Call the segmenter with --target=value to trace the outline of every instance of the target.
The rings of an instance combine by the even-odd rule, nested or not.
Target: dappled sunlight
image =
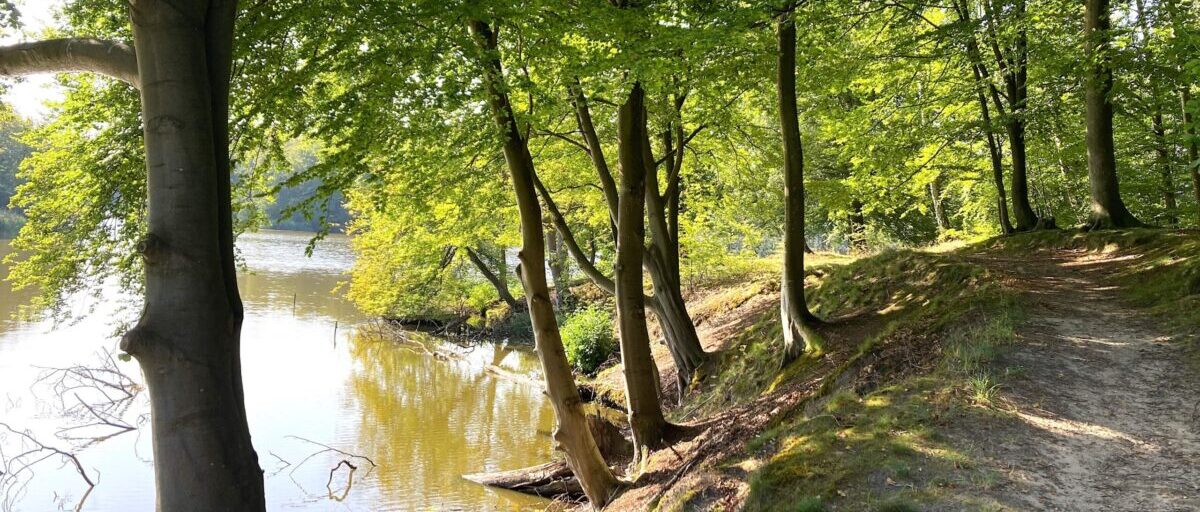
[[[1137,445],[1150,445],[1125,433],[1093,423],[1077,421],[1059,417],[1054,417],[1048,414],[1035,414],[1025,410],[1014,410],[1014,414],[1024,422],[1029,425],[1056,435],[1064,435],[1076,437],[1089,437],[1107,441],[1122,441]]]

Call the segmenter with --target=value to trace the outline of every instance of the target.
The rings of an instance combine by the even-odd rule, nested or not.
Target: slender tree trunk
[[[481,275],[491,283],[496,290],[499,298],[513,308],[517,307],[519,303],[508,289],[506,282],[495,271],[494,273],[485,260],[472,248],[468,247],[466,250],[470,261],[474,264]]]
[[[1002,100],[993,88],[992,95],[999,113],[1005,122],[1012,162],[1012,188],[1013,214],[1017,230],[1025,231],[1035,229],[1038,225],[1038,218],[1029,202],[1028,169],[1025,136],[1025,110],[1027,103],[1027,70],[1028,66],[1027,33],[1025,26],[1025,0],[1015,1],[1013,16],[1018,27],[1015,45],[1007,51],[1001,49],[998,33],[999,9],[991,0],[985,0],[987,26],[990,45],[1004,84],[1010,107],[1005,116]]]
[[[850,239],[849,243],[851,251],[857,253],[865,253],[868,249],[866,237],[866,223],[864,211],[864,205],[861,200],[856,198],[851,200],[851,211],[848,218],[850,226]]]
[[[1084,28],[1085,38],[1085,52],[1088,64],[1085,93],[1088,160],[1091,200],[1090,229],[1137,227],[1142,225],[1128,210],[1120,196],[1113,136],[1113,107],[1109,97],[1113,83],[1109,54],[1110,25],[1109,0],[1086,0]]]
[[[678,239],[671,235],[678,232],[669,225],[667,208],[659,191],[656,168],[652,155],[643,157],[647,162],[646,197],[646,208],[651,235],[651,250],[644,254],[644,266],[652,281],[655,297],[648,303],[658,319],[666,342],[677,368],[677,379],[681,393],[707,359],[683,299],[679,274]],[[571,96],[578,123],[601,183],[614,224],[618,207],[615,201],[618,193],[592,120],[586,97],[576,84]],[[552,211],[555,217],[555,226],[564,237],[572,254],[583,271],[600,287],[611,292],[611,281],[583,261],[583,252],[572,248],[577,247],[562,216]],[[539,190],[548,203],[552,203],[548,191],[543,187]],[[668,195],[678,194],[678,185],[668,190]],[[647,132],[644,152],[650,152]]]
[[[647,167],[645,190],[646,213],[651,242],[642,262],[651,278],[657,305],[656,312],[662,326],[665,340],[671,350],[677,369],[677,380],[682,398],[684,390],[707,359],[683,297],[680,269],[679,241],[671,236],[672,231],[669,225],[666,200],[660,191],[647,129],[644,125],[641,132],[644,136],[642,143],[643,159]],[[646,117],[642,115],[641,122],[646,123]]]
[[[139,0],[130,5],[140,81],[146,151],[149,231],[139,246],[146,268],[145,309],[137,325],[122,338],[121,348],[138,360],[146,379],[150,397],[158,510],[227,510],[248,511],[264,509],[263,476],[248,432],[240,367],[240,335],[243,311],[237,288],[233,256],[227,119],[235,2],[221,0],[168,2]]]
[[[547,249],[550,255],[549,266],[555,291],[554,302],[556,307],[563,307],[569,294],[570,282],[568,256],[564,246],[562,235],[556,230],[551,230],[547,237]]]
[[[644,220],[646,167],[641,146],[645,128],[644,92],[639,84],[635,84],[626,103],[621,106],[618,115],[618,146],[622,180],[619,192],[617,255],[614,269],[621,353],[626,389],[627,408],[636,452],[639,456],[647,450],[661,446],[667,426],[660,404],[657,375],[650,349],[650,342],[646,324],[642,266],[645,232]]]
[[[941,231],[945,231],[951,229],[951,225],[944,209],[941,197],[941,191],[936,179],[929,183],[927,188],[931,198],[933,213],[938,226]]]
[[[1015,231],[1009,217],[1005,188],[1002,156],[999,142],[996,140],[985,90],[989,88],[986,78],[987,73],[983,63],[981,54],[973,28],[966,41],[968,54],[972,62],[972,74],[977,87],[977,101],[981,110],[982,126],[987,142],[992,169],[993,179],[997,192],[997,208],[998,220],[1004,234],[1010,234]],[[965,0],[955,0],[954,7],[960,19],[969,26],[971,22],[969,6]]]
[[[803,153],[796,100],[796,31],[793,14],[789,13],[779,20],[777,28],[777,89],[784,162],[785,193],[784,248],[780,307],[783,336],[783,366],[787,366],[806,352],[818,355],[825,349],[822,338],[813,327],[818,321],[808,308],[804,292],[805,269],[804,265],[805,239],[804,170]]]
[[[1165,128],[1161,111],[1157,111],[1152,118],[1152,125],[1155,136],[1155,151],[1162,178],[1163,194],[1165,213],[1164,217],[1168,225],[1173,226],[1178,224],[1176,193],[1172,173],[1172,164],[1167,144]]]
[[[546,390],[556,414],[557,422],[554,438],[557,444],[566,453],[568,464],[595,508],[601,508],[611,500],[620,484],[604,460],[589,427],[572,373],[568,364],[550,297],[545,270],[545,247],[541,210],[537,197],[534,165],[525,140],[516,122],[503,80],[504,74],[499,60],[496,35],[487,23],[471,19],[469,28],[479,47],[490,107],[500,130],[505,136],[504,153],[517,201],[520,218],[522,241],[520,272],[535,336],[535,343],[546,381]]]
[[[1190,100],[1190,91],[1186,85],[1181,90],[1180,94],[1182,115],[1187,137],[1187,167],[1190,171],[1193,188],[1193,193],[1197,204],[1198,214],[1200,214],[1200,139],[1197,138],[1196,129],[1192,114],[1188,107]]]

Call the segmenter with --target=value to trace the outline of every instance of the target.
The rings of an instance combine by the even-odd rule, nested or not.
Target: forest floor
[[[1022,235],[944,251],[893,251],[855,261],[842,261],[810,270],[810,297],[818,314],[834,319],[824,330],[836,348],[823,357],[806,359],[780,372],[777,363],[777,291],[768,275],[694,295],[690,304],[707,348],[715,353],[722,371],[693,386],[670,417],[685,428],[680,442],[627,472],[637,480],[609,510],[869,510],[887,512],[918,510],[1200,510],[1200,378],[1197,374],[1196,304],[1200,297],[1200,235],[1177,232],[1124,232],[1098,235],[1050,234]],[[602,373],[594,384],[620,403],[618,370]],[[670,357],[661,357],[665,382],[670,382]]]

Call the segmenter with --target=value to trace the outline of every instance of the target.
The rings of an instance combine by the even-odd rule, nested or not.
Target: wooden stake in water
[[[335,326],[333,340],[333,344],[334,348],[336,348],[337,342],[337,333],[339,325],[339,322],[335,320]]]
[[[298,295],[294,293],[293,298],[293,317],[297,316],[296,315],[297,296]]]

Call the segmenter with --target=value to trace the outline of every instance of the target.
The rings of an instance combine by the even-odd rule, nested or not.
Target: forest
[[[11,44],[0,47],[0,76],[53,75],[62,92],[45,119],[24,119],[8,105],[0,115],[0,228],[7,281],[0,309],[52,331],[95,315],[120,331],[89,333],[91,351],[113,345],[103,370],[59,370],[93,389],[110,385],[148,404],[140,420],[124,401],[99,406],[60,381],[57,399],[77,421],[144,434],[152,450],[153,486],[111,495],[86,461],[110,436],[32,431],[0,415],[0,510],[20,510],[55,460],[85,482],[76,510],[130,510],[134,493],[163,511],[281,510],[276,474],[329,456],[303,506],[352,509],[741,510],[1200,510],[1200,425],[1195,421],[1200,343],[1200,4],[1195,0],[408,0],[128,0],[66,0],[55,8],[54,25],[34,32],[24,21],[27,4],[0,0],[0,23]],[[469,399],[424,400],[370,379],[430,379],[488,353],[481,376],[528,388],[553,422],[489,420],[483,431],[496,450],[520,430],[549,450],[535,461],[458,464],[444,472],[484,497],[468,503],[432,484],[403,489],[425,501],[343,501],[426,472],[429,456],[404,467],[389,442],[348,445],[297,437],[321,450],[305,459],[261,448],[282,434],[259,423],[267,377],[306,378],[281,349],[267,371],[256,359],[263,343],[288,340],[262,314],[289,301],[292,328],[307,314],[303,289],[258,290],[268,276],[321,264],[345,242],[347,267],[307,275],[352,307],[355,320],[331,315],[334,348],[347,338],[359,380],[350,384],[376,428],[454,428]],[[0,368],[48,369],[4,345],[27,332],[0,322]],[[293,254],[273,235],[272,228],[309,231]],[[394,425],[372,406],[394,402],[407,419]],[[421,362],[399,370],[388,361],[397,346]],[[510,348],[537,362],[522,371],[504,362]],[[131,296],[133,315],[108,309],[117,293]],[[30,385],[0,377],[0,392]]]

